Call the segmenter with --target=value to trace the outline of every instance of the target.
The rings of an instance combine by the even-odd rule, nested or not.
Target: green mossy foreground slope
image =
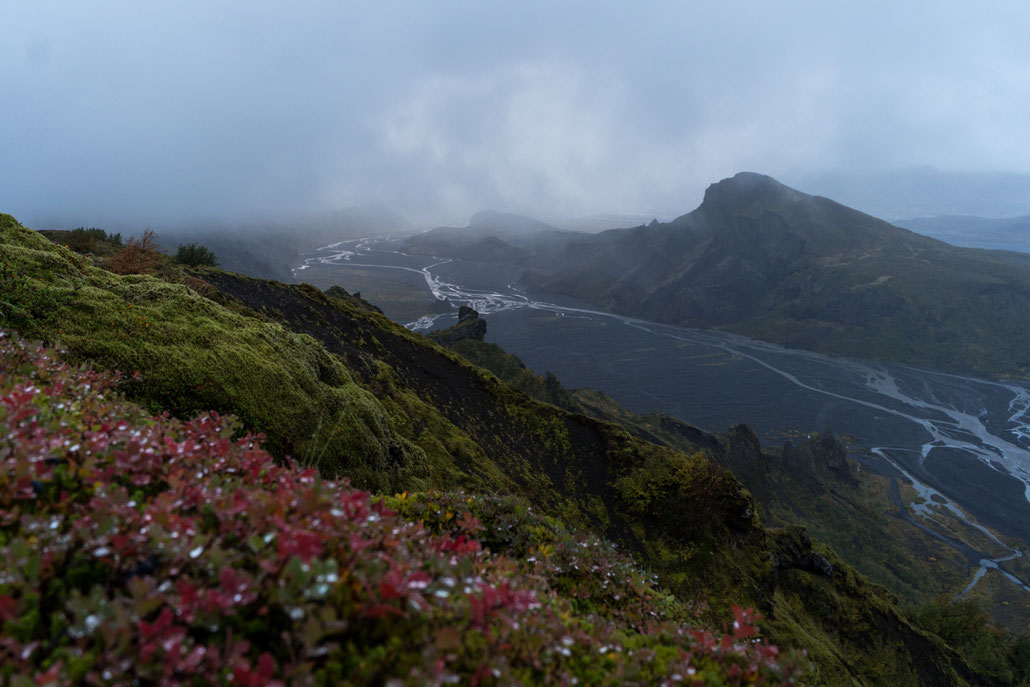
[[[10,215],[0,215],[0,281],[4,295],[0,322],[33,338],[60,342],[75,360],[93,360],[102,368],[141,374],[141,383],[131,390],[132,397],[156,409],[183,416],[209,407],[235,413],[248,427],[259,428],[268,435],[268,448],[276,455],[289,454],[312,464],[330,458],[345,462],[345,456],[361,456],[361,460],[346,464],[355,476],[375,487],[389,490],[394,482],[415,485],[428,474],[423,453],[395,436],[386,413],[374,397],[355,383],[346,367],[312,338],[293,333],[277,323],[244,315],[223,307],[186,286],[143,275],[120,276],[94,267],[91,261],[20,226]]]
[[[110,391],[121,383],[112,375],[68,366],[50,352],[0,332],[0,559],[8,564],[0,581],[0,685],[124,684],[273,686],[294,685],[590,684],[595,685],[655,684],[693,675],[698,683],[733,686],[794,684],[798,660],[755,638],[749,610],[735,608],[733,630],[723,635],[694,630],[677,600],[662,591],[625,555],[593,535],[577,534],[515,499],[432,492],[383,498],[319,478],[316,469],[276,463],[249,434],[231,442],[232,422],[206,412],[187,422],[148,414]]]
[[[313,288],[256,280],[216,270],[197,271],[175,283],[153,277],[113,275],[21,226],[9,216],[0,216],[0,277],[4,284],[0,325],[30,337],[60,343],[71,361],[91,361],[99,368],[139,371],[143,382],[126,387],[133,398],[149,408],[184,415],[203,408],[236,414],[251,428],[266,433],[275,455],[289,454],[330,474],[350,476],[356,485],[383,493],[440,488],[516,494],[548,514],[606,537],[638,557],[700,622],[715,627],[730,620],[730,604],[751,605],[767,616],[760,624],[763,635],[781,646],[806,649],[815,665],[811,684],[949,685],[982,682],[943,641],[912,626],[891,597],[797,530],[769,531],[760,524],[752,497],[731,474],[700,452],[687,455],[633,437],[619,427],[537,402],[425,339],[354,303],[330,297]]]

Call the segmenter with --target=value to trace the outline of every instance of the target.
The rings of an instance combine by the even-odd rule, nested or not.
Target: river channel
[[[295,271],[295,278],[324,287],[334,282],[351,291],[373,289],[378,277],[406,281],[406,287],[424,293],[424,302],[445,298],[453,305],[472,305],[488,322],[487,339],[521,358],[536,372],[552,371],[567,388],[595,387],[636,413],[663,412],[710,431],[722,431],[739,421],[754,427],[765,444],[780,445],[787,437],[830,428],[865,448],[870,461],[885,461],[936,505],[1024,543],[1004,557],[980,560],[972,584],[1006,558],[1016,557],[1030,541],[1030,384],[984,379],[904,365],[887,365],[790,349],[728,333],[682,328],[609,313],[556,295],[524,292],[517,283],[522,270],[510,266],[403,254],[394,238],[346,240],[312,253]],[[455,314],[424,314],[425,308],[384,307],[387,314],[417,332],[454,323]]]

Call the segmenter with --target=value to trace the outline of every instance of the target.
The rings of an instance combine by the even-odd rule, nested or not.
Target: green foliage
[[[597,417],[615,420],[639,436],[649,436],[688,451],[689,458],[653,451],[647,458],[629,460],[614,483],[621,504],[609,512],[632,515],[631,527],[644,549],[643,559],[680,598],[692,600],[687,612],[715,620],[725,609],[716,601],[730,589],[764,589],[759,596],[768,614],[762,631],[785,645],[806,647],[817,668],[813,684],[879,683],[883,684],[954,683],[962,678],[926,661],[912,660],[909,645],[933,643],[931,638],[905,623],[900,607],[824,549],[817,550],[801,528],[778,531],[770,540],[771,558],[764,558],[753,540],[754,531],[741,516],[756,505],[740,492],[740,486],[696,448],[698,441],[716,451],[726,451],[726,439],[720,440],[668,417],[631,415],[602,394],[581,389],[571,393],[526,369],[519,360],[492,344],[465,340],[450,347],[536,398],[574,407]],[[772,512],[775,522],[810,522],[821,536],[830,536],[848,552],[873,561],[872,571],[895,570],[919,562],[884,530],[884,518],[869,511],[866,501],[884,501],[883,492],[850,498],[850,488],[823,489],[820,485],[802,481],[785,469],[773,469],[774,492],[788,503],[804,504],[805,515],[787,512],[781,503]],[[821,556],[841,572],[828,579],[818,572],[814,556]],[[930,572],[921,568],[913,584],[932,589]],[[771,592],[770,578],[777,580]]]
[[[46,292],[69,298],[55,310],[55,321],[37,326],[37,337],[62,343],[75,363],[90,358],[102,367],[141,372],[123,391],[152,410],[170,410],[182,417],[205,407],[238,414],[252,428],[265,432],[275,454],[303,457],[327,476],[345,474],[381,492],[458,486],[488,493],[514,493],[551,518],[610,537],[654,572],[695,621],[715,629],[732,618],[731,605],[738,599],[762,608],[764,634],[787,646],[810,649],[824,684],[851,684],[852,677],[932,675],[938,684],[957,684],[951,657],[914,630],[882,591],[857,578],[837,560],[832,578],[817,578],[805,565],[805,553],[785,558],[754,515],[752,499],[730,475],[702,455],[684,456],[633,437],[617,427],[532,401],[481,370],[367,309],[327,296],[310,286],[274,284],[206,269],[204,282],[221,293],[206,299],[192,288],[153,277],[112,275],[0,215],[0,260]],[[401,627],[388,624],[365,645],[374,665],[390,664],[401,655],[407,635]],[[648,637],[622,633],[618,644],[664,661],[673,659],[669,646],[648,646]],[[600,592],[571,573],[557,588],[583,590],[582,608],[601,614]],[[596,656],[572,654],[585,684],[611,673]],[[325,675],[356,675],[361,667],[344,656],[327,659]],[[256,617],[257,626],[233,627],[265,642],[272,642],[269,626]],[[903,660],[916,646],[928,663],[914,668]],[[841,628],[837,610],[863,620]],[[287,589],[304,589],[300,574],[290,573]],[[224,549],[234,551],[247,536],[226,540]],[[881,639],[874,652],[866,645],[874,630]],[[217,508],[198,514],[201,523],[222,512]],[[288,623],[288,616],[276,615],[271,623]],[[32,569],[31,555],[17,566]],[[531,683],[535,672],[515,676]],[[73,596],[66,584],[59,593]]]
[[[0,264],[0,327],[15,328],[30,335],[53,321],[62,298],[33,280],[14,270],[6,264]]]
[[[73,360],[93,360],[98,367],[142,374],[126,392],[152,409],[185,416],[207,407],[234,414],[268,436],[268,447],[279,456],[291,455],[319,466],[329,476],[345,470],[364,486],[388,491],[419,486],[427,475],[424,453],[392,432],[387,414],[375,398],[355,384],[345,366],[310,337],[291,333],[280,326],[231,311],[184,286],[141,275],[120,276],[98,269],[74,253],[49,242],[5,216],[0,217],[0,266],[17,281],[17,302],[4,307],[4,322],[25,334],[49,342],[60,342]]]
[[[733,599],[748,599],[767,614],[762,633],[783,645],[807,649],[821,670],[819,684],[848,684],[885,675],[910,683],[927,674],[938,684],[963,684],[952,662],[958,660],[913,628],[887,594],[850,573],[820,582],[832,596],[842,584],[849,614],[866,615],[867,623],[842,628],[825,596],[810,595],[806,586],[812,574],[805,569],[805,555],[776,564],[775,548],[753,514],[753,501],[730,474],[707,461],[683,466],[674,451],[641,441],[614,426],[529,400],[489,374],[387,320],[301,286],[278,285],[217,272],[207,276],[216,287],[296,330],[309,332],[331,350],[339,352],[388,409],[397,430],[418,443],[430,460],[433,483],[491,492],[515,491],[537,508],[568,523],[602,532],[636,555],[682,601],[697,621],[716,628],[728,617]],[[915,666],[905,659],[917,647],[928,660]],[[873,627],[881,638],[874,653],[867,644]],[[690,508],[697,508],[698,519],[689,519]],[[642,494],[648,488],[669,493]]]
[[[962,600],[951,602],[944,599],[922,606],[913,618],[923,627],[936,634],[962,653],[974,669],[978,672],[1002,683],[1025,685],[1030,684],[1030,636],[1011,637],[989,625],[987,612],[974,601]]]
[[[103,229],[93,227],[89,228],[79,227],[69,232],[66,238],[66,245],[77,252],[84,253],[94,253],[122,245],[122,238],[121,233],[109,234]]]
[[[717,523],[748,527],[757,517],[755,504],[729,471],[719,466],[708,456],[701,452],[688,456],[677,454],[652,456],[643,466],[616,479],[615,489],[629,511],[648,521],[662,524],[672,531],[688,532],[694,535],[706,533]]]
[[[0,646],[5,684],[230,684],[251,687],[292,684],[397,685],[448,684],[659,684],[692,676],[703,685],[790,685],[800,675],[797,658],[755,638],[755,613],[735,606],[731,630],[719,635],[683,623],[677,604],[623,554],[595,536],[582,535],[514,500],[435,493],[397,496],[384,501],[291,463],[277,464],[250,433],[233,442],[234,421],[207,412],[186,423],[147,413],[116,398],[119,378],[65,365],[48,352],[0,334],[0,557],[9,564],[0,583]],[[495,549],[485,552],[479,536]]]
[[[55,243],[66,247],[78,253],[99,257],[105,257],[122,250],[122,237],[121,233],[108,234],[105,230],[93,227],[89,228],[80,227],[73,230],[46,230],[39,232]]]
[[[209,249],[202,245],[195,243],[180,244],[173,259],[178,263],[190,267],[208,266],[212,267],[217,266],[218,262],[214,253]]]

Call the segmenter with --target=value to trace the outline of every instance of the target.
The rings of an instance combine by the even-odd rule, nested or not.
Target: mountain
[[[0,448],[4,469],[2,556],[18,563],[0,588],[0,641],[19,676],[39,682],[82,679],[98,666],[153,665],[154,675],[192,675],[221,656],[252,684],[267,682],[280,665],[324,681],[421,683],[425,670],[459,666],[459,679],[472,680],[486,650],[523,683],[546,682],[550,674],[591,684],[618,683],[630,651],[658,662],[658,672],[710,655],[702,628],[749,627],[750,614],[735,616],[733,604],[756,608],[765,640],[809,652],[810,682],[822,684],[994,684],[1001,667],[979,670],[939,637],[956,624],[942,610],[931,633],[899,606],[897,600],[797,527],[770,529],[763,524],[754,496],[715,458],[705,434],[685,435],[679,450],[649,442],[617,425],[532,399],[481,368],[386,319],[359,299],[208,268],[184,269],[164,261],[150,274],[116,274],[0,214],[0,326],[22,337],[60,345],[61,356],[77,367],[48,371],[49,360],[16,353],[4,358],[4,421],[16,423]],[[88,382],[66,380],[82,364],[129,373],[100,399]],[[1011,678],[1010,647],[973,616],[972,625]],[[720,664],[698,663],[712,680],[743,685],[758,674]],[[287,469],[279,472],[250,436],[219,419],[228,413],[266,438],[266,447]],[[573,551],[610,551],[608,540],[634,559],[576,558]],[[439,626],[447,618],[480,630],[454,634]],[[648,586],[630,567],[648,569],[662,587]],[[532,582],[550,585],[536,596],[517,593]],[[214,409],[183,425],[164,423]],[[745,430],[736,441],[756,448]],[[536,651],[542,635],[554,650]],[[570,529],[595,538],[568,538]],[[353,494],[350,484],[377,494]],[[312,469],[293,468],[290,456]]]
[[[492,262],[505,262],[519,264],[530,256],[549,253],[553,246],[563,244],[581,233],[562,230],[528,217],[516,214],[491,211],[482,211],[472,216],[467,227],[439,227],[407,239],[402,245],[402,251],[415,254],[435,254],[464,259]]]
[[[554,270],[552,261],[524,261],[538,269],[524,278],[535,288],[572,296],[616,312],[691,327],[721,328],[788,346],[871,359],[893,360],[967,372],[1026,375],[1030,368],[1030,268],[1014,254],[957,247],[908,231],[821,197],[804,194],[761,174],[742,173],[709,186],[699,208],[670,222],[576,238],[576,259]]]
[[[894,221],[896,225],[918,233],[930,236],[954,245],[988,249],[1015,251],[1030,254],[1030,216],[1006,218],[993,218],[963,215],[944,215],[946,216],[925,217]]]

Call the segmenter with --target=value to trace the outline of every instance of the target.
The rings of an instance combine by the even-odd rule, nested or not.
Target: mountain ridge
[[[911,232],[824,198],[804,194],[763,175],[744,173],[710,186],[700,207],[667,223],[605,232],[594,237],[576,237],[578,261],[555,269],[545,259],[525,261],[537,270],[524,276],[524,283],[539,290],[570,296],[622,314],[691,327],[724,329],[793,347],[865,358],[922,364],[956,371],[1025,376],[1030,370],[1030,327],[1020,315],[1030,309],[1030,271],[1013,256],[957,247]]]
[[[532,256],[547,252],[550,246],[577,236],[580,232],[561,229],[524,215],[487,210],[475,213],[465,227],[442,226],[410,237],[402,243],[401,250],[408,253],[421,253],[438,251],[457,258],[493,262],[509,262],[518,264]]]

